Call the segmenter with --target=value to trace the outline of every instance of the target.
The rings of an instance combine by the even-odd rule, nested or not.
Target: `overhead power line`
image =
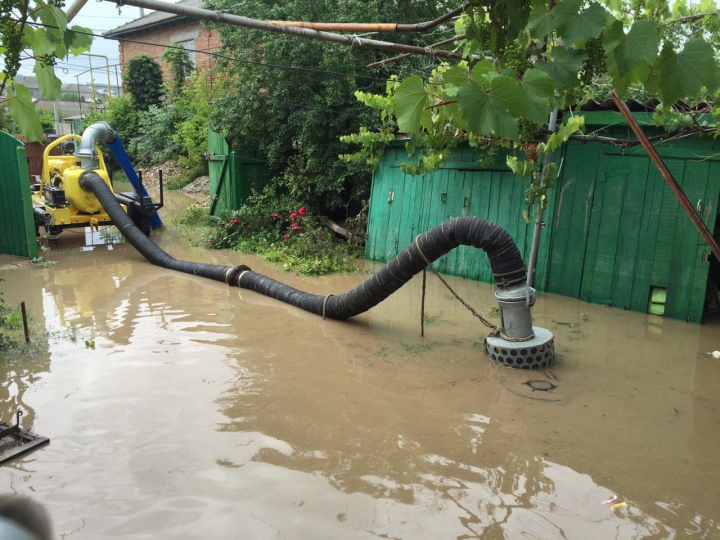
[[[256,61],[234,57],[216,52],[199,49],[193,49],[171,44],[161,44],[128,38],[111,37],[86,31],[75,30],[75,32],[85,35],[115,41],[132,43],[169,49],[184,50],[184,51],[207,55],[234,62],[274,69],[290,70],[357,78],[382,82],[386,82],[386,79],[372,76],[329,70],[285,65]],[[58,28],[55,26],[29,21],[26,24],[37,27],[48,28]]]

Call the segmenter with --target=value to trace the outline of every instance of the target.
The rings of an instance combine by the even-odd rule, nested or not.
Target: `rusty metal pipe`
[[[422,47],[363,38],[353,35],[346,35],[290,26],[282,26],[266,21],[226,13],[188,6],[180,3],[174,4],[158,0],[104,0],[112,3],[150,9],[215,23],[222,23],[240,27],[294,36],[309,39],[332,42],[344,45],[403,53],[408,53],[445,58],[462,58],[458,54],[441,50],[436,51]]]
[[[433,20],[412,24],[384,23],[344,23],[322,22],[290,21],[284,21],[272,20],[267,22],[277,25],[282,26],[298,27],[315,30],[341,32],[373,32],[394,33],[423,32],[431,29],[457,16],[467,9],[469,2],[465,2],[463,5]]]
[[[697,229],[708,245],[717,259],[720,260],[720,247],[713,236],[711,232],[702,220],[689,200],[644,133],[638,123],[634,118],[626,104],[619,98],[614,88],[611,92],[611,96],[619,110],[642,145],[648,153],[650,158],[658,169],[668,185],[675,195],[683,208],[693,222]]]

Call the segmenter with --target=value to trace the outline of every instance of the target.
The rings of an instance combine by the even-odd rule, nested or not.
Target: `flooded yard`
[[[43,337],[26,353],[1,357],[0,417],[8,420],[18,407],[25,411],[24,425],[51,439],[51,444],[0,468],[0,492],[28,495],[49,508],[59,538],[258,538],[549,539],[720,538],[720,361],[704,353],[720,348],[720,324],[715,320],[701,326],[599,306],[542,293],[534,310],[535,324],[553,330],[559,355],[551,392],[533,391],[526,382],[550,379],[544,374],[496,367],[482,352],[485,330],[433,276],[428,276],[426,337],[420,338],[420,276],[370,312],[346,322],[327,320],[252,292],[150,265],[130,245],[75,231],[66,233],[45,257],[58,263],[51,267],[3,265],[1,289],[9,305],[25,300],[33,319],[32,332]],[[379,264],[359,261],[362,272],[308,279],[287,273],[250,255],[191,247],[186,230],[173,226],[152,238],[176,258],[232,265],[241,264],[306,291],[337,294],[360,284]],[[450,284],[477,309],[494,307],[493,286],[449,277]],[[182,194],[168,194],[168,203],[187,204]]]

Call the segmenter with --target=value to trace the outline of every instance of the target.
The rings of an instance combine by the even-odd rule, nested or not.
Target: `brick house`
[[[156,60],[160,65],[163,72],[163,76],[166,81],[170,80],[169,66],[160,58],[166,44],[173,43],[190,50],[190,56],[198,71],[206,71],[210,80],[214,78],[213,69],[216,63],[212,56],[191,51],[216,51],[220,49],[220,38],[218,30],[208,30],[201,26],[200,22],[184,16],[156,11],[104,33],[105,37],[132,39],[152,44],[142,44],[125,41],[119,41],[119,56],[123,71],[126,62],[133,57],[141,55],[146,55]],[[202,7],[202,0],[183,0],[177,4],[193,7]]]

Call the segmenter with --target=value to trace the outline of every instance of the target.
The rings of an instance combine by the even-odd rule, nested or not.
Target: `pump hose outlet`
[[[466,245],[482,249],[487,253],[498,289],[505,289],[526,283],[526,272],[519,250],[508,232],[493,222],[478,217],[460,217],[451,219],[433,228],[420,236],[374,275],[356,288],[342,294],[326,296],[306,293],[262,275],[251,271],[246,266],[235,267],[198,263],[174,259],[142,233],[123,210],[102,178],[95,173],[88,171],[81,176],[80,183],[83,188],[93,192],[124,237],[134,247],[150,262],[161,267],[204,277],[254,291],[279,300],[315,314],[334,319],[346,319],[367,311],[387,298],[427,266],[426,260],[433,262],[459,245]]]

